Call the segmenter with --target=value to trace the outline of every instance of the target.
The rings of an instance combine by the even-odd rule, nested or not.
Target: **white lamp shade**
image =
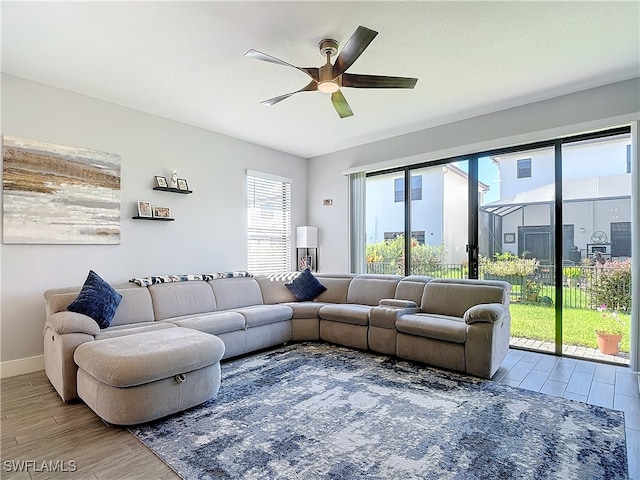
[[[318,227],[306,226],[300,226],[296,228],[296,248],[318,248]]]

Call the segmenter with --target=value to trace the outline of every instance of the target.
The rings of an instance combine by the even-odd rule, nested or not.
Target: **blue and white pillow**
[[[254,276],[250,273],[245,271],[232,271],[228,272],[223,272],[203,274],[158,275],[132,278],[129,281],[144,287],[161,283],[166,283],[190,281],[198,280],[199,281],[208,281],[216,279],[225,278],[252,277]]]
[[[311,301],[328,289],[318,281],[316,277],[312,274],[309,268],[305,268],[296,278],[284,284],[294,295],[299,301]]]
[[[87,278],[80,292],[76,298],[67,308],[68,311],[84,314],[92,318],[101,328],[105,328],[109,327],[122,298],[121,294],[114,290],[111,286],[91,269]]]

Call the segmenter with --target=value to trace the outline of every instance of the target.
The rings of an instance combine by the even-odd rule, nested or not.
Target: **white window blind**
[[[248,239],[248,271],[255,274],[260,273],[273,273],[291,270],[291,179],[254,171],[247,170]]]

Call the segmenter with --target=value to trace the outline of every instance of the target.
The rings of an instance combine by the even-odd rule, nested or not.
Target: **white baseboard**
[[[34,372],[44,369],[44,355],[38,355],[40,356],[29,357],[10,361],[0,362],[0,379]]]

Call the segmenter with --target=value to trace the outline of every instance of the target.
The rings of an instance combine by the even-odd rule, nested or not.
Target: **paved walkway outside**
[[[616,356],[604,354],[596,349],[585,347],[570,345],[563,345],[563,354],[575,357],[583,358],[586,360],[592,360],[603,361],[613,363],[620,365],[629,365],[629,354],[621,352]],[[531,350],[555,353],[555,344],[548,342],[523,338],[511,337],[509,346],[525,348]]]

